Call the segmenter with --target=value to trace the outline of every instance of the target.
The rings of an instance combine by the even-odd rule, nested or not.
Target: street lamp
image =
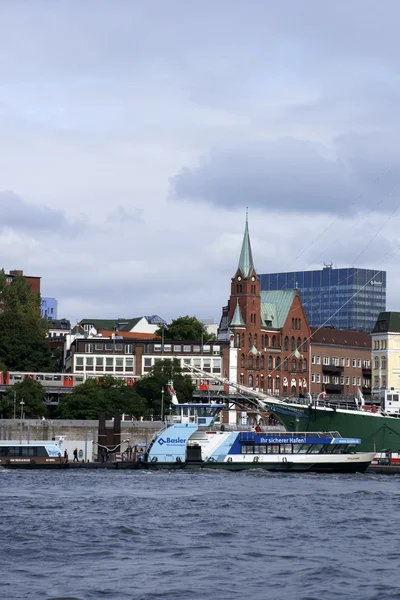
[[[21,411],[20,424],[20,445],[22,442],[22,428],[23,412],[23,408],[25,403],[22,399],[20,403],[21,407]]]
[[[164,403],[164,386],[162,386],[161,391],[161,421],[163,421]]]

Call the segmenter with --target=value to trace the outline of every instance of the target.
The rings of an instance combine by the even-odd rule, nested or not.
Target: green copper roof
[[[131,331],[135,326],[140,321],[142,317],[130,319],[83,319],[79,322],[82,326],[86,324],[92,324],[96,330],[107,330],[112,331],[116,327],[118,331],[122,331],[127,332]]]
[[[272,326],[278,328],[283,327],[296,294],[296,290],[279,290],[275,291],[261,291],[261,311],[264,321],[272,320]],[[274,316],[274,312],[271,311],[270,305],[274,305],[276,312],[274,319],[268,318],[268,314]],[[274,322],[275,318],[277,322]]]
[[[246,326],[243,318],[238,300],[237,301],[234,314],[230,323],[230,326],[238,327],[242,326],[242,327]]]
[[[248,226],[248,219],[246,214],[246,219],[245,230],[242,245],[238,268],[242,274],[245,278],[249,277],[254,268],[252,253],[249,233]]]
[[[372,333],[387,332],[400,332],[400,312],[380,312]]]

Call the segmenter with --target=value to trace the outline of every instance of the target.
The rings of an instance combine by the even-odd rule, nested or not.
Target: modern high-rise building
[[[41,313],[42,317],[53,320],[57,319],[57,301],[55,298],[41,297]]]
[[[376,322],[379,313],[386,311],[386,271],[356,268],[344,268],[336,269],[329,265],[320,270],[265,274],[259,275],[261,282],[261,290],[275,290],[298,289],[307,318],[310,326],[317,327],[332,325],[339,329],[355,330],[371,332]]]

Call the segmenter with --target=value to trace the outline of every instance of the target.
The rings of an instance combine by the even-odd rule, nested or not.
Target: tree
[[[61,418],[76,419],[97,419],[100,412],[105,412],[107,418],[111,418],[117,412],[124,413],[139,418],[145,415],[147,406],[146,400],[137,393],[134,387],[129,386],[123,381],[116,379],[111,376],[105,376],[98,381],[94,379],[90,379],[81,385],[74,388],[70,394],[66,394],[62,399],[59,405],[57,413]]]
[[[1,414],[6,418],[13,418],[15,406],[15,416],[19,419],[21,412],[21,407],[25,418],[40,418],[47,415],[47,407],[45,403],[46,392],[40,381],[36,381],[26,377],[23,381],[14,384],[10,390],[4,395],[1,401]],[[23,405],[19,404],[23,401]]]
[[[57,411],[58,416],[65,419],[90,419],[97,420],[100,412],[105,412],[107,418],[113,417],[113,408],[105,396],[105,391],[98,383],[96,379],[88,379],[82,384],[74,388],[72,392],[63,396],[59,404]]]
[[[40,316],[40,295],[32,293],[28,284],[23,276],[16,276],[9,285],[3,269],[0,273],[0,363],[9,371],[52,371],[58,369],[52,357],[50,342],[47,336],[48,330],[48,322]]]
[[[152,412],[155,416],[161,415],[161,407],[163,392],[164,390],[164,401],[163,412],[165,413],[169,408],[171,400],[167,388],[168,383],[171,381],[175,391],[180,402],[188,402],[192,399],[192,395],[195,388],[190,375],[183,374],[180,363],[177,359],[168,359],[157,361],[149,373],[136,382],[135,387],[138,394],[147,400],[148,410]]]
[[[194,316],[183,316],[185,317],[180,317],[172,321],[166,329],[164,325],[164,335],[163,332],[163,327],[160,327],[155,334],[167,340],[181,340],[183,341],[188,340],[192,341],[196,340],[205,342],[215,340],[215,334],[209,334],[205,325]]]

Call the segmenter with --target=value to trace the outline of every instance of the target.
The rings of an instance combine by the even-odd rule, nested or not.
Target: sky
[[[319,0],[203,0],[199,2],[177,0],[0,0],[0,268],[22,269],[26,275],[41,276],[42,296],[57,297],[59,318],[117,318],[156,314],[168,320],[188,314],[219,321],[238,264],[247,207],[254,262],[258,273],[322,268],[323,264],[384,269],[388,274],[388,310],[400,310],[400,236],[400,114],[399,39],[400,3],[396,0],[350,0],[332,3]]]

